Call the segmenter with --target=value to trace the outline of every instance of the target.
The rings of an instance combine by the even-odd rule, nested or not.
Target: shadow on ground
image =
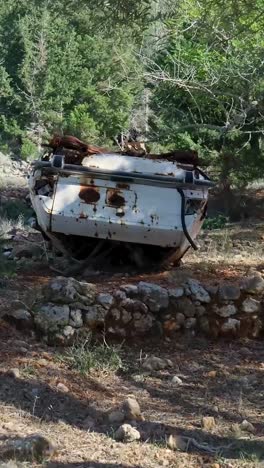
[[[97,433],[109,434],[109,424],[107,421],[106,414],[93,406],[93,401],[81,401],[69,394],[64,394],[38,381],[32,382],[21,380],[2,373],[0,376],[0,400],[5,404],[10,405],[23,410],[41,421],[52,422],[64,421],[67,424],[78,428],[83,429],[82,423],[87,416],[91,416],[96,422],[94,430]],[[236,458],[257,456],[258,459],[264,459],[264,442],[256,440],[243,440],[211,434],[200,429],[189,430],[183,427],[164,424],[157,422],[144,421],[138,423],[137,427],[142,435],[143,442],[165,444],[166,437],[171,434],[184,436],[189,440],[188,449],[188,453],[205,454],[209,454],[213,456],[222,456],[226,458]],[[49,464],[48,468],[55,467],[104,467],[105,465],[92,462],[87,462],[82,464]],[[122,465],[110,465],[107,467],[126,468]]]

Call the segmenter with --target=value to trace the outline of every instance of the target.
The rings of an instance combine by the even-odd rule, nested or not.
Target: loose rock
[[[202,418],[201,423],[201,427],[207,431],[211,432],[213,428],[214,429],[216,425],[214,417],[208,416],[206,416]]]
[[[173,385],[178,386],[182,385],[183,383],[183,381],[177,376],[173,376],[172,381]]]
[[[128,424],[123,424],[123,425],[119,427],[117,431],[115,433],[115,439],[118,441],[128,442],[132,442],[138,440],[140,440],[141,436],[139,431],[135,428]]]
[[[20,461],[27,461],[31,462],[36,461],[40,462],[49,457],[55,452],[55,448],[49,440],[41,435],[33,435],[28,437],[22,438],[18,438],[6,441],[0,448],[0,457],[2,460],[6,460],[14,458]]]
[[[57,385],[57,389],[62,392],[67,393],[69,392],[69,390],[67,386],[62,383],[58,383]]]
[[[169,367],[172,367],[172,364],[170,360],[166,359],[159,358],[159,357],[152,356],[148,358],[143,362],[142,367],[146,370],[153,371],[157,371],[165,369]]]
[[[247,420],[243,420],[243,421],[240,426],[241,428],[241,430],[248,432],[253,434],[254,432],[255,434],[256,430],[254,426],[249,422]]]
[[[141,410],[139,404],[136,399],[132,397],[128,397],[123,403],[122,407],[122,411],[125,419],[128,420],[134,420],[143,421],[144,419],[143,415],[141,414]]]

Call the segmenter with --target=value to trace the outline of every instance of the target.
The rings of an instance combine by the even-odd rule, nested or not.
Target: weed
[[[66,362],[72,368],[78,370],[81,374],[86,375],[93,369],[103,371],[116,371],[125,368],[120,355],[121,346],[117,346],[109,345],[105,342],[101,343],[92,343],[90,339],[88,339],[80,344],[73,345],[65,354],[59,356],[59,360]]]

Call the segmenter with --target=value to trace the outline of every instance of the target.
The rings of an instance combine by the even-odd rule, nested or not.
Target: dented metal
[[[177,261],[189,247],[190,239],[195,239],[201,227],[204,217],[204,212],[208,197],[208,190],[213,184],[206,176],[190,166],[185,169],[175,162],[113,154],[96,154],[83,159],[82,164],[65,164],[64,159],[56,158],[56,166],[50,161],[35,161],[32,165],[29,181],[31,199],[42,231],[53,235],[78,237],[89,244],[90,240],[103,239],[111,242],[115,241],[136,246],[153,246],[164,250],[164,257]],[[52,184],[46,183],[52,179]]]

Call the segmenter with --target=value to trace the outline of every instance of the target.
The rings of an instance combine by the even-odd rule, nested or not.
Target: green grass
[[[121,356],[121,346],[115,346],[104,343],[92,343],[90,339],[88,339],[82,343],[74,345],[62,355],[58,356],[59,360],[67,363],[71,368],[76,370],[83,375],[87,375],[92,369],[102,371],[116,371],[125,367]]]

